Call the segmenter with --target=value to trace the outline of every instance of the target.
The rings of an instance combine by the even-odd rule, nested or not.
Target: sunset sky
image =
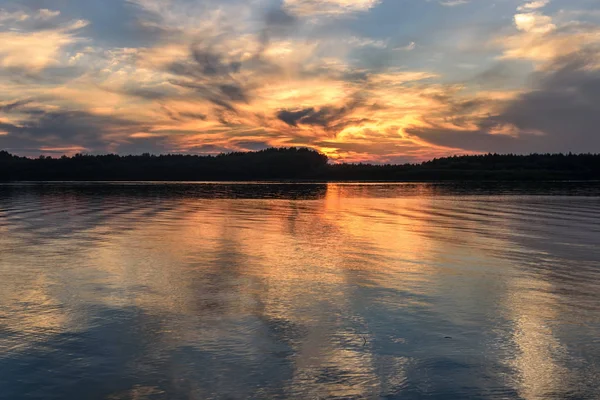
[[[600,1],[594,0],[203,0],[0,0],[0,148],[21,155],[92,153],[184,153],[201,154],[262,149],[273,146],[308,146],[340,161],[413,162],[446,155],[488,152],[509,153],[552,152],[600,152]]]

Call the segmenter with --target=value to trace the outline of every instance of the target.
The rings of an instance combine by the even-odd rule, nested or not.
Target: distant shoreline
[[[312,185],[327,184],[356,185],[375,185],[382,184],[397,185],[420,184],[458,184],[462,183],[469,184],[512,184],[527,184],[555,184],[578,183],[596,183],[600,184],[600,179],[578,180],[575,179],[565,180],[458,180],[401,181],[382,180],[256,180],[240,180],[210,180],[190,181],[168,180],[163,181],[149,180],[12,180],[6,181],[0,180],[0,185],[21,185],[52,184],[104,184],[117,185],[121,184],[142,185],[183,185],[187,184],[192,185],[210,184],[215,185]]]
[[[493,154],[447,157],[416,164],[387,165],[365,164],[331,164],[326,156],[313,150],[301,148],[274,148],[255,152],[221,154],[216,156],[162,155],[121,156],[112,154],[106,155],[77,155],[70,157],[53,158],[41,156],[35,159],[15,156],[5,151],[0,151],[0,182],[221,182],[362,183],[519,182],[589,182],[600,181],[600,154],[554,154],[506,155]]]

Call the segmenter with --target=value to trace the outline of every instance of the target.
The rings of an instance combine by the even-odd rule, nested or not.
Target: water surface
[[[111,183],[0,184],[0,399],[361,399],[592,399],[600,390],[600,184],[569,184],[510,185],[400,184],[164,184]]]

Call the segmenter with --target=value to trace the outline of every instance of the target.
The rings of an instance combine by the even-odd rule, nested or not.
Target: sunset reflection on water
[[[521,398],[525,399],[587,397],[600,391],[600,300],[597,296],[600,273],[599,197],[530,193],[468,196],[455,188],[424,184],[398,185],[319,184],[293,185],[61,185],[0,187],[0,370],[0,398],[198,398]]]

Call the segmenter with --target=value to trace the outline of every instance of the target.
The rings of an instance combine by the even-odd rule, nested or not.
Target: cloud
[[[515,23],[520,32],[515,34],[497,38],[494,43],[504,48],[501,58],[506,60],[511,59],[521,59],[544,63],[591,46],[597,46],[600,42],[600,29],[597,25],[574,22],[570,22],[559,26],[555,25],[549,17],[534,13],[528,14],[516,14]]]
[[[60,64],[60,60],[63,55],[62,51],[65,47],[83,41],[75,35],[77,31],[87,26],[88,22],[84,20],[75,20],[61,24],[53,24],[51,28],[45,28],[40,30],[26,31],[14,30],[0,31],[0,66],[13,69],[21,68],[34,72],[38,72],[47,67]],[[18,20],[23,21],[33,18],[46,20],[54,18],[61,13],[44,10],[39,11],[32,17],[24,13]]]
[[[14,26],[16,25],[18,26],[24,24],[22,23],[38,20],[47,21],[55,18],[59,16],[62,12],[56,10],[40,9],[35,12],[29,13],[23,10],[21,10],[10,12],[4,9],[0,9],[0,26],[8,23]]]
[[[265,30],[267,30],[269,34],[279,34],[288,32],[292,28],[298,23],[297,17],[291,14],[283,8],[279,7],[280,8],[273,8],[267,11],[264,19],[265,21]]]
[[[12,23],[25,21],[26,20],[30,18],[30,15],[22,11],[19,11],[11,12],[1,9],[0,10],[0,24],[3,24],[8,22]]]
[[[247,2],[224,0],[191,1],[187,0],[124,0],[141,11],[138,17],[138,25],[146,31],[157,33],[164,38],[186,41],[201,36],[205,39],[218,41],[225,36],[235,36],[245,31],[252,25],[250,19],[255,11],[253,2]]]
[[[367,38],[362,38],[355,36],[353,36],[345,40],[348,44],[354,47],[372,47],[376,48],[383,49],[387,48],[388,42],[384,40],[375,40]]]
[[[600,149],[600,136],[597,131],[600,124],[600,70],[597,65],[598,53],[594,51],[587,51],[554,60],[546,70],[535,73],[533,77],[536,83],[532,89],[507,102],[497,114],[471,119],[469,123],[460,125],[436,122],[424,127],[414,127],[406,129],[407,133],[431,144],[472,151],[525,153],[534,152],[587,152]]]
[[[31,103],[31,100],[20,100],[16,101],[3,104],[0,104],[0,111],[4,113],[9,113],[14,110]]]
[[[468,4],[469,2],[469,0],[448,0],[446,1],[440,1],[439,3],[444,6],[449,7],[453,7]]]
[[[532,1],[524,4],[518,7],[518,11],[527,11],[539,9],[544,7],[549,4],[550,0],[539,0],[535,1]]]
[[[381,0],[283,0],[284,7],[296,15],[303,16],[341,16],[354,13],[367,11],[379,4]]]
[[[495,64],[483,71],[477,74],[472,80],[476,84],[486,87],[506,87],[514,77],[518,75],[511,63],[503,61]]]
[[[394,48],[394,50],[408,51],[412,51],[413,50],[416,48],[416,43],[414,42],[410,42],[408,45]]]
[[[515,15],[514,19],[516,27],[520,30],[525,32],[542,33],[546,33],[556,29],[556,25],[552,24],[552,18],[538,13],[527,13],[523,14],[519,14]]]
[[[73,44],[78,40],[70,34],[62,32],[39,32],[31,33],[9,32],[2,32],[0,35],[0,65],[5,68],[23,68],[34,71],[38,71],[49,66],[58,64],[61,50],[66,46]]]
[[[52,148],[59,149],[63,148],[100,149],[107,150],[110,145],[112,138],[118,139],[130,133],[144,129],[139,123],[132,121],[112,116],[95,114],[88,112],[76,110],[52,110],[41,108],[28,100],[21,100],[2,106],[2,111],[15,117],[12,122],[0,122],[0,129],[7,133],[0,141],[0,146],[12,150],[29,152]]]
[[[62,12],[55,10],[43,9],[39,9],[37,13],[36,18],[42,19],[43,20],[47,20],[52,19],[59,16]]]

